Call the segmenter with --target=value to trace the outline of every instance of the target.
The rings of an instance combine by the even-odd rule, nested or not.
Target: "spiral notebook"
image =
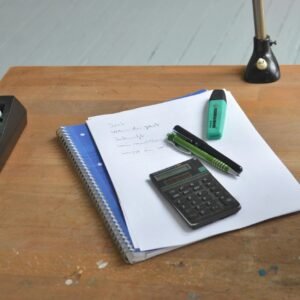
[[[174,249],[176,247],[171,247],[148,251],[141,251],[133,246],[119,202],[101,156],[95,144],[87,126],[84,123],[79,125],[65,126],[58,128],[57,135],[83,182],[88,192],[96,207],[97,211],[101,214],[107,228],[126,262],[133,264]]]
[[[135,248],[131,240],[130,236],[117,195],[115,191],[104,163],[87,125],[83,124],[64,126],[60,127],[57,131],[57,135],[68,155],[87,190],[99,213],[102,217],[108,230],[110,233],[122,256],[127,263],[133,264],[175,249],[179,247],[168,247],[145,251]],[[200,89],[185,95],[184,97],[195,95],[206,91],[204,89]]]

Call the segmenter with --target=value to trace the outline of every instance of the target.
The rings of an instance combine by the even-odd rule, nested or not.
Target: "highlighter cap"
[[[223,134],[225,121],[227,104],[226,97],[224,90],[214,90],[211,95],[210,99],[209,100],[208,112],[207,135],[207,139],[212,140],[221,138]]]
[[[226,95],[224,91],[225,90],[221,90],[222,89],[218,90],[213,90],[213,91],[209,100],[209,101],[216,100],[224,100],[226,103],[227,99],[226,101]]]

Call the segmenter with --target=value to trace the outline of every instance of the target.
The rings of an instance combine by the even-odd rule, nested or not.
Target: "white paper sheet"
[[[135,247],[145,250],[182,245],[191,243],[218,234],[251,225],[273,217],[300,210],[300,186],[292,175],[257,132],[231,94],[227,91],[227,114],[224,135],[221,140],[208,142],[214,147],[244,167],[240,177],[234,177],[223,173],[204,163],[211,172],[241,204],[242,208],[237,214],[196,230],[188,229],[184,223],[173,209],[158,193],[150,183],[149,174],[191,158],[177,151],[165,141],[167,133],[171,132],[175,125],[180,125],[194,134],[204,138],[207,103],[212,91],[208,91],[204,93],[180,99],[118,113],[90,118],[87,123],[105,163],[119,198],[122,209]]]

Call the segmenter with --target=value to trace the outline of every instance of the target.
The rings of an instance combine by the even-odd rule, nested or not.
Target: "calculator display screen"
[[[192,177],[192,174],[188,172],[185,172],[185,173],[177,175],[178,176],[174,176],[165,180],[164,183],[164,184],[168,185],[182,180],[187,178]]]
[[[158,174],[154,176],[157,181],[159,181],[175,175],[185,172],[191,169],[190,165],[186,164],[182,165],[181,165],[175,168],[169,169],[171,170],[166,170],[165,172]]]

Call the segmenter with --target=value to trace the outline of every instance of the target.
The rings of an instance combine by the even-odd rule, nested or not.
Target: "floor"
[[[23,65],[185,65],[230,64],[247,64],[252,52],[254,29],[252,1],[246,0],[136,0],[0,0],[0,79],[10,66]],[[278,43],[272,48],[280,64],[300,64],[300,0],[265,0],[265,12],[267,33]]]

